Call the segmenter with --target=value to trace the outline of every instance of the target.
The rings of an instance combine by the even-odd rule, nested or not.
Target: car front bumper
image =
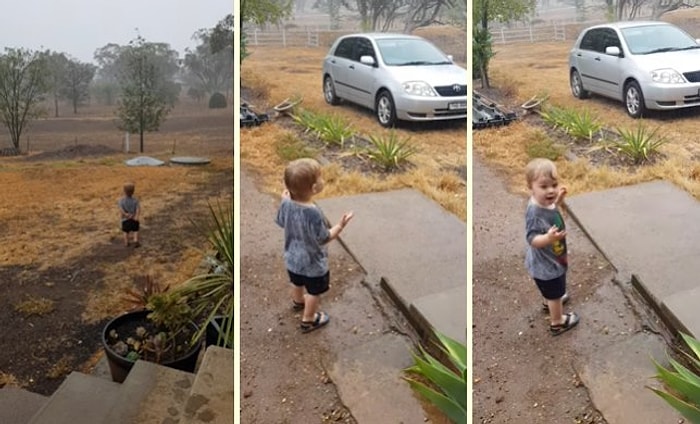
[[[467,96],[443,97],[400,96],[395,97],[396,115],[398,119],[409,121],[427,121],[436,120],[463,119],[467,119]]]
[[[688,107],[700,106],[700,83],[693,83],[672,85],[668,84],[656,84],[654,83],[642,88],[645,100],[645,104],[648,109],[664,110],[677,109]]]

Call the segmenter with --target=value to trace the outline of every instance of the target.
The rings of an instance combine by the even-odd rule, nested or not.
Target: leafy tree
[[[121,92],[117,110],[120,129],[139,134],[140,144],[140,152],[144,152],[144,132],[157,131],[174,105],[179,93],[179,86],[173,82],[174,75],[177,70],[177,52],[170,50],[167,44],[159,43],[148,43],[139,35],[136,40],[129,43],[119,57],[122,67],[118,78]]]
[[[409,33],[418,28],[426,26],[436,22],[438,17],[443,10],[455,7],[455,0],[397,0],[393,1],[377,0],[355,0],[355,6],[360,16],[363,29],[369,31],[380,31],[384,32],[389,31],[396,22],[403,23],[405,33]]]
[[[53,100],[54,106],[54,116],[59,117],[59,102],[64,81],[68,60],[65,54],[56,52],[47,51],[42,54],[45,56],[45,62],[48,67],[48,81],[50,94]]]
[[[31,120],[41,116],[43,112],[39,105],[49,88],[47,70],[44,54],[23,49],[6,48],[4,54],[0,55],[0,119],[10,132],[11,141],[15,149],[19,151],[19,146],[21,134]]]
[[[488,32],[489,22],[496,21],[505,23],[515,21],[520,19],[534,11],[536,4],[536,0],[475,0],[473,6],[473,14],[475,21],[473,25],[480,25],[481,31],[478,35],[474,30],[474,36],[479,35],[481,40],[490,44],[488,45],[473,45],[473,49],[477,48],[483,51],[492,49],[490,45],[491,41],[490,37],[484,36],[483,31]],[[486,54],[482,56],[483,63],[480,65],[484,72],[482,76],[482,82],[487,89],[490,85],[488,75],[488,66],[490,59],[493,55]]]
[[[257,25],[262,25],[266,23],[278,23],[292,14],[293,0],[240,0],[241,23],[251,23]],[[247,56],[247,39],[243,32],[240,38],[240,62]]]
[[[221,22],[213,29],[203,29],[196,32],[193,37],[200,41],[199,45],[193,50],[187,49],[185,54],[184,63],[188,73],[188,77],[194,81],[192,85],[198,90],[209,94],[220,91],[229,93],[232,89],[233,75],[233,34],[218,28]],[[223,37],[224,32],[231,36]]]
[[[491,59],[495,54],[492,47],[492,38],[489,31],[476,26],[473,28],[472,49],[472,64],[473,76],[476,78],[480,78],[482,87],[489,87],[490,85],[488,77],[488,65]]]
[[[85,102],[89,97],[89,88],[96,71],[95,65],[88,63],[83,63],[77,60],[72,59],[67,62],[63,83],[61,90],[61,95],[70,101],[73,107],[73,113],[77,114],[77,107]]]
[[[121,65],[120,58],[125,47],[112,43],[110,43],[96,50],[93,57],[98,65],[95,77],[95,83],[93,88],[100,99],[104,104],[113,105],[119,94],[119,88],[118,79],[121,72]]]

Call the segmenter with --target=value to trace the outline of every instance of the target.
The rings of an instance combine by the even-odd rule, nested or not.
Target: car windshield
[[[384,62],[388,66],[403,66],[434,65],[451,64],[452,62],[439,50],[430,43],[421,39],[380,39],[376,41],[379,51]]]
[[[683,31],[676,27],[668,25],[649,25],[644,26],[625,28],[621,30],[630,52],[633,54],[648,54],[672,51],[686,50],[700,48],[696,41]]]

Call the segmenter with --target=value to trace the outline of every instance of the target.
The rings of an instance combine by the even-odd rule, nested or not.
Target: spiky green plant
[[[351,138],[355,134],[355,130],[342,117],[336,116],[322,115],[318,117],[316,133],[317,135],[324,143],[338,146],[339,147],[344,147],[345,141]]]
[[[426,351],[423,347],[419,345],[419,353],[413,352],[414,365],[405,370],[409,373],[417,374],[430,382],[430,386],[413,378],[403,377],[408,381],[412,388],[418,392],[439,409],[449,418],[457,424],[466,424],[467,418],[467,386],[466,381],[467,353],[466,346],[435,330],[437,340],[435,344],[449,361],[451,366],[445,365]]]
[[[636,128],[632,130],[621,128],[616,128],[620,139],[615,144],[615,148],[623,155],[629,158],[636,164],[640,164],[649,160],[653,155],[657,153],[662,145],[668,142],[667,138],[656,136],[660,127],[655,128],[653,131],[649,131],[640,121]]]
[[[700,371],[700,342],[691,336],[681,332],[680,334],[687,346],[691,349],[692,355],[683,350],[683,356],[687,358],[692,370],[672,359],[669,360],[671,368],[667,369],[662,366],[653,360],[657,373],[656,378],[664,384],[665,389],[659,389],[648,387],[679,412],[693,424],[700,424],[700,377],[698,374]]]
[[[397,168],[407,161],[412,156],[417,152],[416,147],[409,143],[409,139],[401,139],[397,136],[396,132],[392,130],[387,137],[370,135],[369,140],[371,145],[367,150],[367,154],[370,159],[381,166],[386,170],[392,170]]]
[[[199,339],[206,330],[208,324],[214,322],[217,316],[223,316],[223,321],[220,326],[219,341],[225,341],[228,346],[233,347],[234,328],[234,285],[233,276],[234,260],[233,207],[229,203],[225,206],[209,204],[210,220],[206,223],[195,223],[198,227],[207,237],[214,254],[206,257],[210,265],[209,271],[191,278],[177,288],[178,293],[188,298],[188,302],[195,316],[205,315],[204,322],[198,332],[194,335],[194,339]]]
[[[596,133],[599,133],[603,126],[598,120],[596,116],[592,114],[588,109],[581,112],[574,110],[568,110],[566,114],[566,121],[564,124],[566,132],[574,138],[590,141]]]

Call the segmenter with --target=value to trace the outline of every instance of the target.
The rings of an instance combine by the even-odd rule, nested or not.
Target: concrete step
[[[47,403],[48,397],[18,388],[10,387],[0,388],[0,423],[7,424],[25,424]]]
[[[113,403],[113,407],[102,421],[96,421],[92,423],[115,424],[160,424],[168,422],[178,422],[182,415],[183,407],[191,390],[194,378],[193,374],[166,367],[148,361],[137,361],[129,373]]]
[[[180,423],[185,424],[197,424],[201,423],[214,424],[228,424],[233,423],[234,386],[233,365],[233,350],[215,346],[209,346],[206,350],[202,361],[194,380],[193,386],[184,408],[184,416]]]
[[[111,409],[119,391],[120,385],[111,381],[73,371],[64,381],[44,405],[30,420],[28,424],[93,424],[101,422],[106,413]]]

